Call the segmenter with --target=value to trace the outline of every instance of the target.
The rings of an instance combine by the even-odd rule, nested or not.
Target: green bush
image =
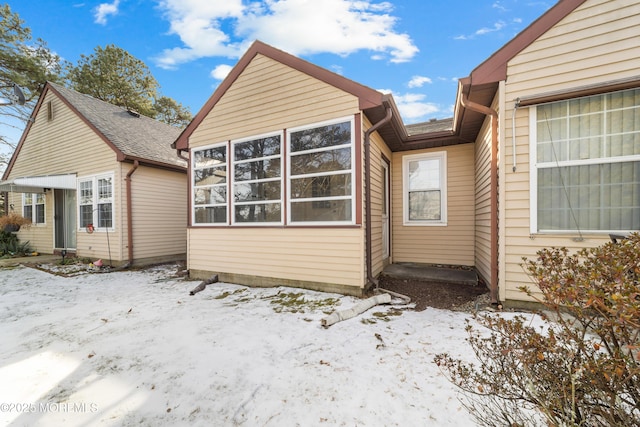
[[[0,257],[8,257],[23,256],[32,253],[33,251],[30,245],[29,241],[24,242],[20,242],[17,236],[13,233],[7,232],[0,230]]]
[[[525,287],[521,288],[545,307],[546,311],[542,312],[545,328],[533,328],[524,316],[518,315],[511,319],[495,314],[478,316],[477,321],[489,331],[481,331],[468,324],[469,342],[480,365],[454,359],[447,354],[438,354],[434,360],[448,376],[463,392],[463,402],[479,424],[486,426],[640,426],[640,234],[634,233],[628,239],[571,254],[565,247],[540,250],[535,261],[525,260],[524,267],[540,289],[538,294]]]

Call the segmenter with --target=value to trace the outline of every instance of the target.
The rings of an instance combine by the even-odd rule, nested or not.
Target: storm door
[[[54,189],[54,219],[55,241],[55,249],[76,249],[76,190]]]

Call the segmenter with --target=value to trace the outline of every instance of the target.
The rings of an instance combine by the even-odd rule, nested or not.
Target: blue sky
[[[34,37],[46,40],[49,48],[66,60],[75,64],[81,55],[91,55],[97,45],[115,44],[146,63],[159,83],[162,94],[173,98],[196,113],[252,42],[257,39],[312,62],[372,88],[393,94],[405,124],[452,116],[458,78],[468,76],[473,69],[552,6],[555,1],[519,0],[402,0],[381,1],[373,0],[100,0],[93,1],[71,0],[13,0],[8,3],[31,30]]]

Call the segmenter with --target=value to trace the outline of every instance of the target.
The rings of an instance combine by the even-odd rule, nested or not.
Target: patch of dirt
[[[400,278],[383,275],[379,279],[379,287],[411,297],[410,298],[415,305],[415,311],[422,311],[429,307],[459,311],[473,312],[486,307],[490,305],[489,289],[482,283],[475,286],[460,284],[425,281],[408,278]]]

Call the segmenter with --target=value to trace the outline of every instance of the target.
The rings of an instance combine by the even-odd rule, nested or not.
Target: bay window
[[[531,175],[532,213],[531,232],[586,232],[631,231],[640,229],[640,89],[628,90],[556,102],[531,107],[531,132],[532,136]]]

